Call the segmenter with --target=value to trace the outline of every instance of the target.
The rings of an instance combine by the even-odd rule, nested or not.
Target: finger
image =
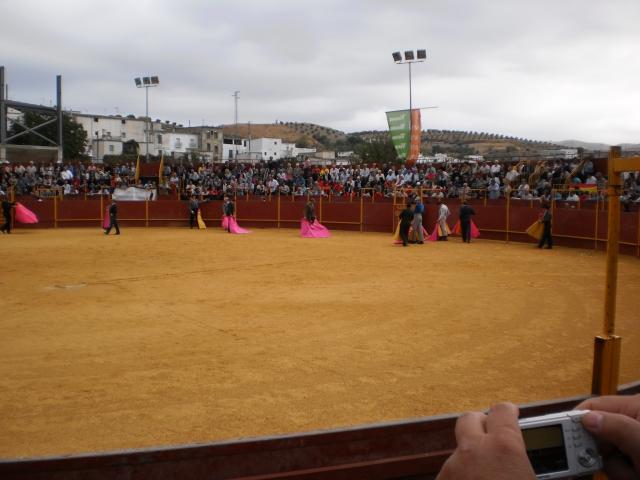
[[[640,422],[625,415],[598,411],[592,411],[582,416],[582,422],[585,428],[597,438],[609,442],[616,446],[619,450],[632,458],[640,458]]]
[[[576,410],[581,410],[585,409],[590,410],[599,410],[614,413],[620,413],[640,420],[640,393],[639,395],[627,396],[604,396],[587,399],[576,406]]]
[[[479,439],[486,434],[486,415],[479,412],[468,412],[459,417],[456,423],[455,430],[455,434],[458,447],[463,448],[467,448],[471,445],[477,443]]]
[[[492,406],[487,417],[487,433],[496,433],[504,429],[520,432],[518,421],[519,410],[517,406],[511,403],[502,403]]]

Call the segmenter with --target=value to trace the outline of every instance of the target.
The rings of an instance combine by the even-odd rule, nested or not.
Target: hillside
[[[306,122],[279,122],[275,124],[257,124],[223,125],[224,136],[236,136],[258,138],[279,138],[302,147],[312,147],[321,150],[336,150],[340,151],[353,150],[356,145],[370,142],[389,143],[389,131],[366,131],[347,133],[328,127]],[[422,136],[422,152],[428,154],[441,152],[464,155],[472,154],[489,155],[498,155],[503,153],[535,155],[538,151],[563,148],[560,144],[484,132],[427,129]]]
[[[585,150],[600,151],[605,151],[609,150],[610,145],[602,143],[585,142],[577,140],[563,140],[565,141],[555,142],[560,145],[572,148],[584,148]],[[640,143],[631,144],[633,143],[624,143],[620,145],[623,150],[629,150],[636,151],[640,150]]]
[[[251,137],[252,138],[279,138],[286,142],[293,143],[300,141],[303,137],[307,136],[307,141],[316,145],[319,143],[310,136],[305,133],[299,131],[284,124],[238,124],[237,126],[233,125],[223,125],[223,132],[224,136],[233,136],[245,138]]]

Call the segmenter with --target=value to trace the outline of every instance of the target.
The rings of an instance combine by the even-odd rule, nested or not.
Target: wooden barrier
[[[396,207],[401,206],[391,198],[372,200],[368,197],[347,198],[342,201],[320,197],[315,197],[318,219],[331,229],[367,232],[393,232],[397,218]],[[574,247],[604,249],[608,233],[606,204],[596,201],[592,205],[575,209],[573,204],[554,202],[553,236],[556,244]],[[525,234],[525,229],[538,218],[539,203],[523,200],[496,200],[474,199],[470,201],[477,214],[474,219],[484,238],[532,242]],[[34,225],[15,225],[19,228],[28,228],[82,226],[100,228],[108,200],[100,196],[83,199],[38,199],[34,197],[17,197],[16,199],[38,215],[41,223]],[[280,196],[247,196],[236,201],[236,212],[239,223],[247,227],[280,228],[298,228],[306,197]],[[154,227],[159,226],[188,226],[188,202],[173,200],[159,200],[147,202],[119,202],[119,219],[122,226]],[[620,212],[620,252],[640,256],[640,211]],[[218,225],[222,215],[222,201],[212,201],[201,205],[203,220],[210,225]],[[425,200],[424,224],[428,231],[433,228],[437,214],[437,206],[428,196]],[[452,213],[450,224],[455,224],[460,199],[446,199]]]
[[[88,454],[62,457],[9,460],[0,460],[0,478],[7,480],[51,480],[63,478],[67,480],[144,479],[154,478],[159,480],[179,478],[217,480],[258,480],[295,479],[300,480],[339,479],[433,479],[455,446],[454,431],[456,414],[403,421],[292,435],[150,449]],[[521,416],[532,416],[567,410],[588,397],[584,396],[531,404],[521,406]],[[640,381],[619,387],[622,394],[640,393]]]

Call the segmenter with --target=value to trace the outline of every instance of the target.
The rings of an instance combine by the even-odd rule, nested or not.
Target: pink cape
[[[37,215],[25,207],[20,203],[16,203],[15,210],[15,221],[25,224],[33,224],[38,223],[38,219]]]
[[[441,228],[439,223],[437,222],[434,227],[434,229],[427,239],[429,241],[437,241],[439,236],[443,236],[441,234]],[[450,230],[447,224],[447,229],[449,232],[450,234]]]
[[[470,235],[471,233],[471,238],[477,238],[480,236],[480,232],[475,224],[472,219],[471,222],[471,230]],[[460,221],[458,221],[455,225],[452,231],[452,234],[461,234],[461,228]]]
[[[107,207],[104,214],[103,221],[102,225],[104,229],[108,229],[110,225],[109,207]]]
[[[310,224],[306,218],[301,218],[301,236],[305,238],[326,238],[330,237],[330,233],[328,229],[318,222],[317,220]]]
[[[239,226],[234,216],[223,216],[222,223],[222,228],[229,231],[230,233],[237,234],[246,234],[250,233],[250,231]]]

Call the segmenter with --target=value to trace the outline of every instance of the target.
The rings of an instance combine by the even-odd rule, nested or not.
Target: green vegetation
[[[75,160],[86,159],[85,150],[88,140],[87,133],[80,124],[74,121],[70,115],[63,114],[63,158],[66,160]],[[48,146],[54,146],[52,143],[48,142],[40,136],[30,132],[15,139],[11,143],[19,145]],[[51,115],[45,115],[40,113],[30,112],[25,112],[23,122],[29,129],[35,127],[51,119]],[[57,122],[53,122],[35,130],[42,135],[54,141],[57,141]],[[25,129],[16,123],[14,123],[8,133],[9,137],[24,131]]]

